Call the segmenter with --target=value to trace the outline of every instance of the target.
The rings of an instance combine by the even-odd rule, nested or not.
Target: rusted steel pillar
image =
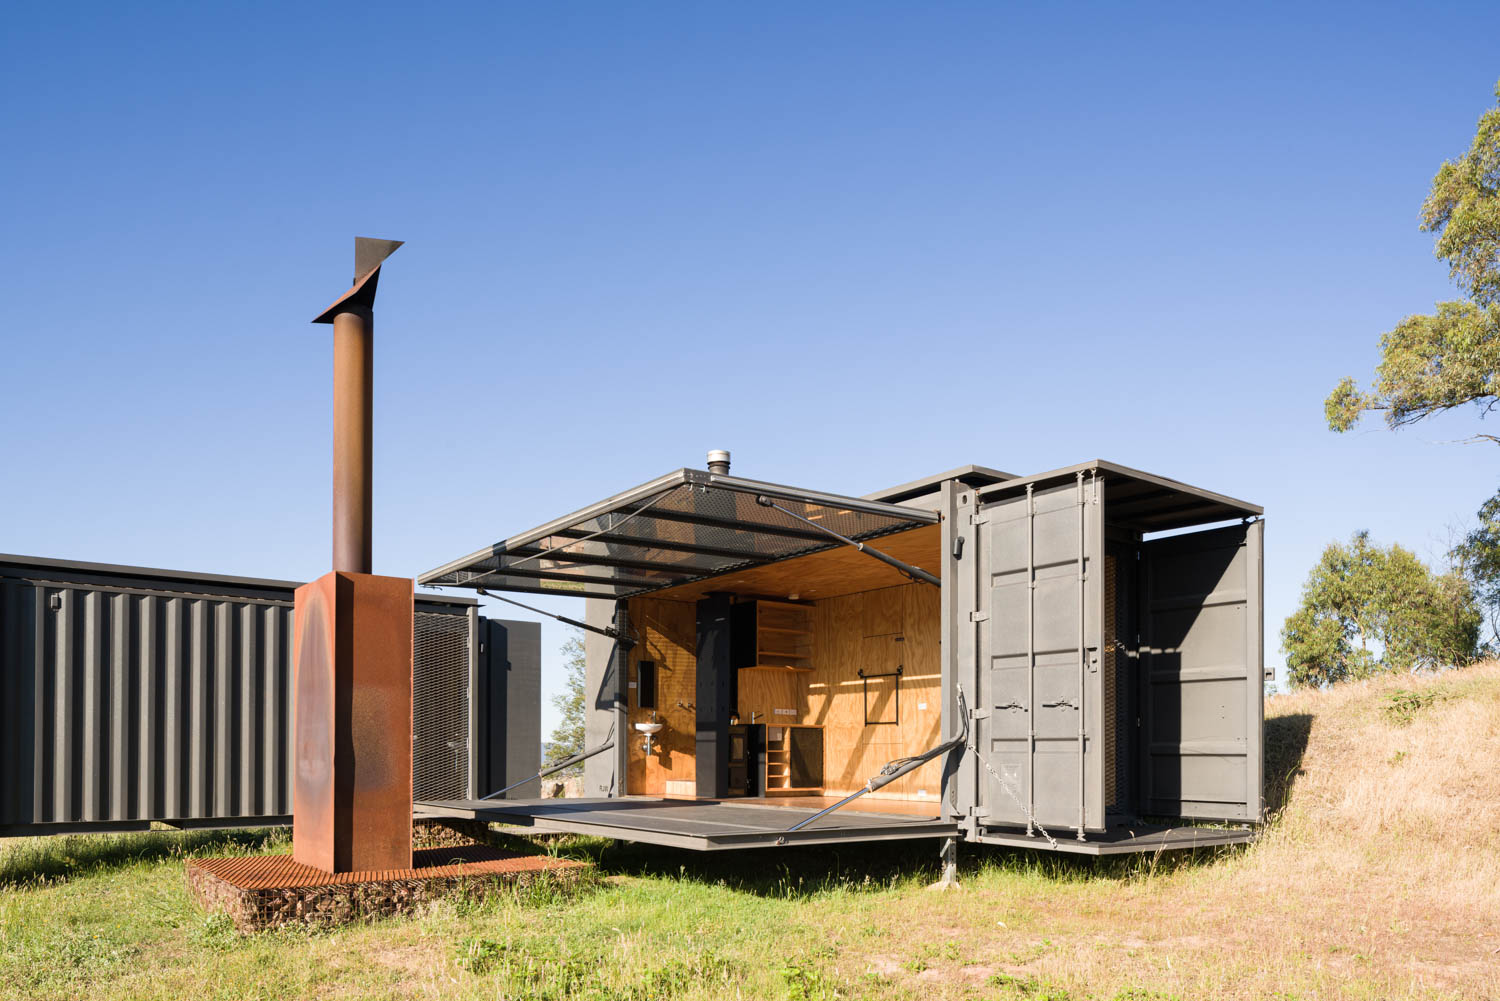
[[[357,306],[339,311],[333,318],[334,349],[333,570],[372,573],[372,453],[373,309]]]
[[[334,325],[333,571],[297,589],[294,622],[295,690],[293,812],[293,858],[330,873],[404,869],[411,867],[413,581],[371,574],[373,303],[381,265],[400,242],[356,239],[356,275],[353,287],[314,321]]]

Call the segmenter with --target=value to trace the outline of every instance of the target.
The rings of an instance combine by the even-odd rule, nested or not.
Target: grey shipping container
[[[930,837],[1094,855],[1245,842],[1262,814],[1262,509],[1257,505],[1100,459],[1024,477],[972,464],[861,498],[730,476],[725,452],[711,456],[709,471],[681,469],[460,557],[418,577],[425,584],[579,596],[588,602],[585,800],[422,801],[424,811],[707,850]]]
[[[291,641],[294,582],[244,578],[14,556],[0,558],[0,835],[143,829],[155,821],[182,827],[244,826],[288,823],[291,810]],[[417,594],[414,623],[414,793],[421,798],[473,796],[539,771],[539,625],[482,618],[474,600]]]

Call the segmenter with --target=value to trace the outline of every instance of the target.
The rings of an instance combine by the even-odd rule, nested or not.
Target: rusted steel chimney
[[[293,858],[328,872],[405,869],[411,866],[413,581],[372,575],[372,448],[373,304],[382,264],[402,242],[356,238],[354,285],[313,322],[332,324],[334,336],[333,571],[297,589],[294,632],[295,666],[295,772],[293,784]]]
[[[372,473],[373,307],[381,265],[403,242],[356,238],[355,276],[350,290],[312,322],[332,324],[334,337],[333,570],[372,573]]]

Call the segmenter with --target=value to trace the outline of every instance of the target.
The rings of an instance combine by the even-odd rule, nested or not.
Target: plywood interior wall
[[[940,623],[939,590],[929,585],[913,583],[826,599],[814,605],[815,654],[812,673],[797,676],[805,692],[806,707],[803,721],[824,727],[824,795],[843,795],[857,790],[888,761],[925,752],[940,741],[941,719],[939,631]],[[899,718],[895,724],[866,725],[865,687],[857,672],[882,673],[893,671],[901,665]],[[941,762],[934,761],[870,796],[936,802],[940,796]],[[871,683],[870,717],[896,719],[893,678]]]
[[[677,705],[692,706],[696,698],[696,607],[694,603],[646,598],[630,599],[627,610],[630,627],[640,640],[629,656],[629,682],[637,682],[639,661],[648,660],[657,663],[657,719],[666,725],[653,739],[652,755],[647,756],[642,748],[645,736],[634,729],[634,724],[651,720],[651,710],[638,707],[638,687],[627,687],[629,732],[627,736],[627,794],[634,795],[690,794],[695,780],[695,711]]]
[[[740,723],[750,723],[753,717],[755,722],[771,725],[805,722],[807,706],[805,679],[811,676],[803,673],[756,670],[742,670],[739,675],[739,694],[738,707]]]
[[[940,741],[941,713],[938,589],[924,584],[906,584],[813,601],[813,655],[810,672],[744,670],[739,673],[739,721],[773,725],[793,723],[820,725],[824,736],[824,794],[841,795],[857,790],[887,762],[928,750]],[[663,795],[688,790],[695,777],[695,714],[676,705],[696,702],[696,605],[690,602],[639,597],[628,602],[631,625],[641,640],[630,656],[631,681],[642,658],[658,664],[658,718],[667,723],[649,759],[640,748],[644,738],[632,729],[628,737],[627,788],[634,795]],[[937,803],[940,796],[941,763],[935,761],[871,796]],[[871,683],[870,717],[896,722],[866,725],[865,687],[857,673],[892,673],[899,665],[903,672],[899,680],[885,678]],[[651,711],[638,709],[636,689],[629,689],[629,723],[648,720]],[[898,716],[895,692],[900,687]]]

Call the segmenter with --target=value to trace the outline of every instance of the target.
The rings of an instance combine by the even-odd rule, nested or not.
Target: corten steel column
[[[297,589],[294,632],[295,668],[295,773],[293,787],[293,859],[329,872],[405,869],[411,867],[413,581],[371,574],[373,305],[381,265],[401,242],[356,239],[356,275],[353,287],[314,321],[334,326],[333,571]]]
[[[333,558],[333,570],[366,573],[372,572],[372,439],[373,311],[368,307],[351,307],[336,313],[332,320],[334,341]]]

